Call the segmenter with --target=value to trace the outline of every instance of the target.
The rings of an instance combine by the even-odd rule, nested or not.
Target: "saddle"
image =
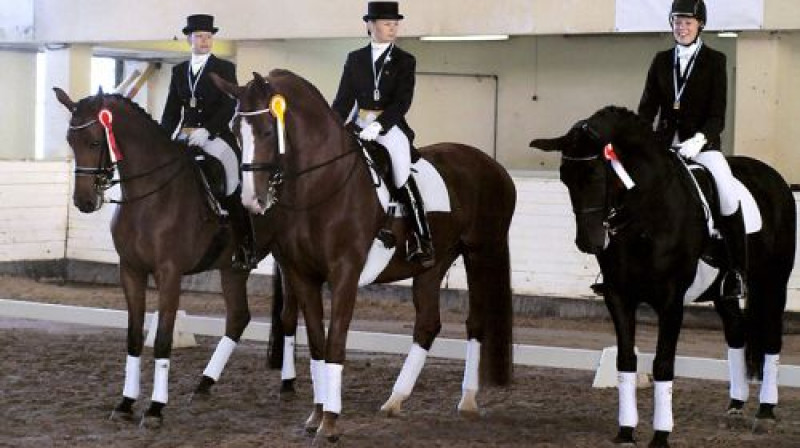
[[[722,233],[718,230],[717,225],[721,220],[720,203],[717,188],[711,173],[705,166],[690,161],[687,166],[694,179],[699,190],[697,190],[697,200],[701,202],[705,210],[705,217],[711,238],[705,248],[701,258],[704,262],[713,267],[722,269],[728,265],[727,255],[722,238]]]

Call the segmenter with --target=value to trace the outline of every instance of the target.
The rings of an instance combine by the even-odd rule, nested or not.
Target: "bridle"
[[[132,203],[150,196],[164,189],[185,167],[188,163],[183,163],[167,180],[153,190],[132,198],[120,199],[110,199],[106,200],[105,195],[106,191],[116,185],[122,185],[127,182],[149,176],[185,158],[179,155],[167,162],[141,173],[113,180],[118,162],[111,160],[110,147],[102,151],[98,159],[98,167],[81,166],[76,164],[74,171],[75,177],[86,176],[95,176],[94,187],[102,203],[106,202],[118,204]],[[97,117],[81,124],[67,126],[70,132],[88,129],[94,125],[103,125]],[[104,144],[109,145],[108,140]]]
[[[282,155],[277,144],[274,146],[274,162],[242,163],[241,168],[243,172],[269,172],[269,179],[267,183],[267,192],[274,200],[269,206],[275,205],[295,211],[309,210],[326,202],[342,190],[346,186],[356,170],[359,158],[355,158],[352,166],[346,178],[338,188],[334,189],[322,199],[300,207],[279,203],[277,194],[279,186],[287,179],[297,179],[305,175],[332,164],[350,155],[359,153],[357,149],[350,150],[325,161],[292,173],[285,173],[281,163]],[[253,117],[272,112],[269,107],[252,111],[240,111],[237,106],[236,117]],[[277,118],[272,117],[277,123]]]
[[[562,161],[582,163],[593,163],[598,162],[602,163],[604,191],[602,205],[590,206],[582,208],[573,208],[573,212],[578,216],[599,213],[603,216],[602,222],[609,236],[614,236],[627,227],[631,220],[625,212],[625,204],[621,201],[616,201],[612,204],[609,198],[621,196],[612,194],[612,187],[608,175],[609,169],[617,175],[628,190],[635,186],[629,175],[617,158],[612,144],[604,141],[596,130],[592,128],[586,120],[580,120],[573,128],[584,132],[595,142],[604,146],[603,154],[596,153],[592,155],[582,156],[570,156],[562,153]]]

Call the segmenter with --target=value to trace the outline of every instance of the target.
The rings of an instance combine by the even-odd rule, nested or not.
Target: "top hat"
[[[363,16],[363,21],[377,20],[381,19],[388,20],[401,20],[405,17],[398,13],[398,3],[390,1],[372,1],[368,3],[368,9],[367,14]]]
[[[200,14],[196,14],[187,16],[187,25],[182,30],[185,35],[188,35],[196,31],[202,31],[214,33],[218,32],[218,28],[213,26],[214,17],[210,15]]]

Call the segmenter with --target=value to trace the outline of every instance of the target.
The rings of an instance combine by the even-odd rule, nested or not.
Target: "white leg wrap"
[[[341,393],[341,389],[343,366],[342,364],[325,363],[326,385],[327,390],[326,395],[326,399],[323,406],[323,411],[337,414],[341,413],[342,406]]]
[[[720,202],[720,210],[722,215],[729,216],[733,214],[739,206],[739,200],[736,192],[734,178],[728,163],[723,154],[719,151],[703,151],[694,160],[710,170],[718,191]]]
[[[281,380],[288,380],[296,378],[295,361],[295,336],[286,336],[284,339],[284,348],[282,365],[281,376]]]
[[[168,399],[168,380],[170,363],[169,359],[162,358],[155,360],[155,366],[153,388],[153,393],[150,401],[167,404]]]
[[[672,397],[673,381],[654,381],[654,406],[653,429],[657,431],[662,431],[671,432],[674,426],[672,408]]]
[[[125,382],[122,396],[136,400],[138,398],[140,391],[140,377],[141,373],[140,369],[141,361],[140,357],[136,357],[128,355],[126,360],[125,375]]]
[[[325,364],[324,360],[317,360],[311,359],[310,364],[313,392],[313,402],[316,404],[323,404],[326,400],[326,393],[325,378],[326,380]]]
[[[212,379],[217,382],[222,372],[237,344],[233,340],[226,336],[224,336],[219,342],[206,368],[202,374]]]
[[[730,398],[744,402],[748,400],[749,388],[746,372],[745,350],[741,347],[740,349],[728,348],[728,361],[730,384],[730,391],[729,389]]]
[[[480,343],[475,339],[468,340],[466,356],[464,377],[462,385],[462,391],[479,391],[479,375],[480,353]]]
[[[760,403],[774,404],[778,404],[778,384],[779,354],[771,355],[767,354],[765,357],[763,371],[763,378],[759,397]]]
[[[636,372],[618,372],[618,379],[619,405],[619,426],[632,427],[636,427],[638,423],[638,412],[636,402],[636,392],[637,376]]]
[[[416,343],[414,343],[411,348],[393,388],[393,392],[402,395],[406,397],[410,395],[426,360],[428,352]]]

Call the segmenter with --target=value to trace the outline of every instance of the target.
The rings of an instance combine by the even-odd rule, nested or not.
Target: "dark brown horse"
[[[74,103],[62,89],[54,88],[58,99],[72,114],[67,139],[75,155],[75,186],[73,202],[80,211],[91,214],[104,204],[104,192],[110,185],[115,169],[119,170],[121,197],[111,224],[111,232],[119,258],[120,281],[126,297],[128,312],[127,360],[123,398],[111,417],[129,419],[133,418],[133,405],[140,392],[140,360],[144,339],[145,297],[148,275],[153,274],[158,291],[158,324],[154,347],[155,369],[153,393],[150,406],[143,416],[142,424],[161,425],[162,409],[167,402],[167,384],[174,326],[183,275],[213,269],[219,269],[227,314],[225,332],[195,392],[207,392],[217,379],[250,319],[245,287],[250,271],[233,269],[231,260],[238,238],[213,210],[192,155],[185,144],[172,141],[165,131],[140,107],[125,97],[100,93]],[[270,241],[267,217],[261,217],[254,223],[261,244]]]
[[[266,80],[258,74],[244,88],[216,79],[218,86],[238,98],[245,171],[243,202],[256,215],[270,210],[276,231],[273,253],[284,274],[288,295],[283,318],[286,334],[295,335],[298,306],[302,309],[307,324],[315,407],[305,426],[327,440],[339,438],[335,423],[341,410],[341,381],[347,335],[353,313],[360,275],[376,235],[388,219],[376,195],[374,181],[353,133],[348,132],[313,85],[287,70],[274,70]],[[420,149],[421,156],[441,174],[450,198],[451,212],[429,212],[436,256],[436,264],[430,269],[406,260],[405,238],[408,229],[403,219],[390,220],[390,227],[397,240],[397,249],[388,266],[379,275],[375,282],[389,282],[413,277],[413,301],[416,311],[413,345],[388,402],[382,408],[385,413],[394,414],[411,391],[430,348],[440,330],[439,297],[441,281],[458,255],[464,257],[469,289],[469,313],[466,324],[468,343],[463,396],[458,408],[464,412],[477,412],[478,365],[491,383],[503,385],[510,383],[512,318],[508,232],[516,200],[515,186],[505,169],[478,149],[460,144],[444,143]],[[327,281],[332,294],[330,322],[327,335],[324,328],[321,288]],[[279,127],[275,110],[270,111],[270,101],[279,94],[286,100],[285,124]],[[285,154],[280,154],[278,136],[281,128],[285,129]]]

